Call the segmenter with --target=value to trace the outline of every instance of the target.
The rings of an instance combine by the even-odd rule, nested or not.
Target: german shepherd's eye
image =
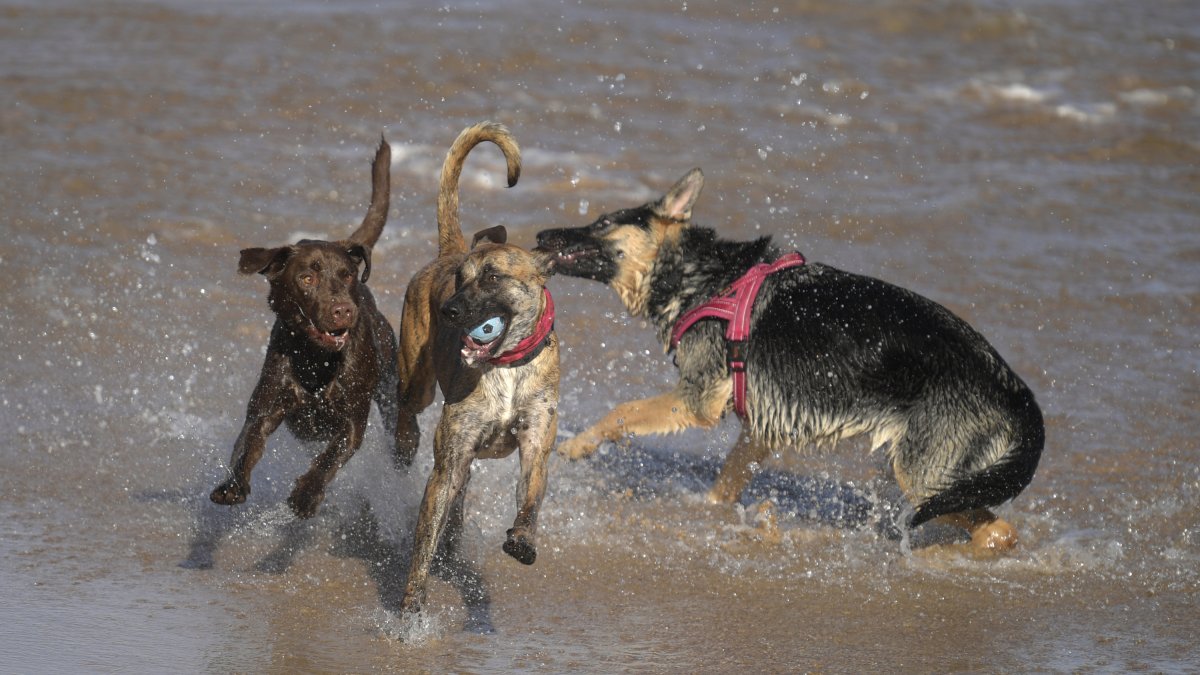
[[[350,283],[354,281],[355,277],[353,273],[348,270],[343,270],[339,275],[342,281],[346,283]]]

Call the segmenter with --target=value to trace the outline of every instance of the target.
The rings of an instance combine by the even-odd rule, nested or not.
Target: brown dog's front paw
[[[526,565],[532,565],[536,559],[536,548],[531,538],[522,531],[518,531],[514,528],[507,531],[507,539],[502,548],[508,554],[520,562]]]
[[[599,445],[599,441],[593,440],[585,434],[581,434],[558,444],[557,449],[558,453],[571,459],[580,459],[586,457],[595,452]]]
[[[210,500],[217,504],[230,506],[240,504],[245,502],[250,492],[247,486],[233,478],[231,478],[216,487],[210,494]]]
[[[297,517],[304,519],[314,517],[324,497],[324,491],[317,488],[309,487],[303,480],[299,480],[287,501],[289,507]]]

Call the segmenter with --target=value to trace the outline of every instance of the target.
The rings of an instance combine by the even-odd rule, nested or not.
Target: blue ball
[[[489,319],[478,325],[468,333],[472,339],[481,344],[486,344],[492,342],[502,334],[506,324],[502,317],[497,316]]]

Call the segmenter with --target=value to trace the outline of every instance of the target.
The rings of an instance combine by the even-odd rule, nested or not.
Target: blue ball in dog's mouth
[[[480,344],[486,344],[491,342],[502,335],[506,325],[505,320],[501,317],[497,316],[488,319],[468,332],[470,338]]]

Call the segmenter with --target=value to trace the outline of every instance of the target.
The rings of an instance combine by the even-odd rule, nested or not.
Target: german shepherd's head
[[[573,228],[548,229],[539,233],[537,251],[552,255],[553,268],[556,273],[595,280],[610,285],[617,293],[632,316],[644,316],[649,295],[649,282],[654,263],[664,245],[676,242],[691,222],[692,208],[703,186],[703,175],[699,168],[690,171],[660,198],[637,207],[603,214],[589,225]]]

